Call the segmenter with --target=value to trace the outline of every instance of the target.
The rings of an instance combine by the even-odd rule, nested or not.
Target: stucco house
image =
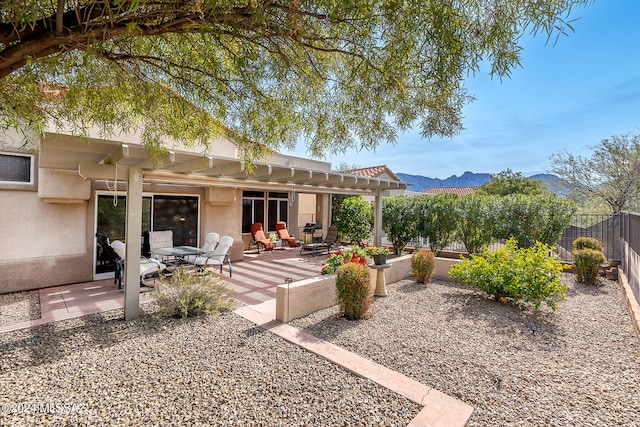
[[[273,153],[266,161],[255,163],[254,173],[246,173],[238,154],[238,147],[231,139],[223,137],[211,142],[209,149],[189,149],[176,142],[167,142],[168,154],[155,160],[142,145],[138,134],[125,133],[105,141],[96,130],[87,140],[55,131],[48,131],[41,137],[32,137],[25,146],[22,136],[6,132],[0,142],[0,293],[4,293],[93,280],[113,276],[113,267],[101,262],[96,234],[126,241],[140,241],[144,231],[173,229],[174,245],[200,246],[207,232],[214,231],[234,238],[234,245],[230,253],[232,260],[241,260],[251,240],[250,223],[263,222],[265,231],[274,231],[276,221],[286,221],[292,234],[299,234],[306,221],[313,220],[329,224],[331,194],[361,194],[379,199],[390,190],[403,190],[407,185],[389,177],[375,178],[331,171],[330,163]],[[139,259],[141,245],[127,245],[127,259]],[[135,282],[137,273],[135,263],[127,267],[127,281]]]

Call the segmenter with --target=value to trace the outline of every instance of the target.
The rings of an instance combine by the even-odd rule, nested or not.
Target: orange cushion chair
[[[282,241],[286,241],[290,247],[298,247],[298,243],[296,241],[295,237],[289,235],[285,222],[277,222],[276,225],[276,231],[279,237]]]
[[[262,227],[262,223],[255,223],[251,225],[251,232],[254,240],[258,248],[258,254],[260,251],[260,247],[262,244],[263,250],[268,251],[273,250],[274,246],[270,239],[266,237]]]

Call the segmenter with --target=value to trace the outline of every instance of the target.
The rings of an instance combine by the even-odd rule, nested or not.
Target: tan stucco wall
[[[213,203],[206,200],[213,200],[207,197],[201,200],[201,231],[200,242],[204,242],[206,234],[210,232],[216,232],[222,236],[225,235],[231,236],[234,240],[234,244],[230,252],[230,259],[233,261],[242,260],[244,247],[242,232],[242,189],[224,189],[219,192],[226,197],[216,198],[212,198],[217,202]],[[229,191],[235,192],[235,197],[230,197]],[[214,189],[206,191],[217,191]]]
[[[33,191],[0,191],[0,272],[0,293],[40,288],[92,279],[92,254],[87,253],[87,222],[89,218],[87,210],[87,202],[66,204],[60,203],[46,203]]]
[[[0,212],[0,261],[17,260],[47,256],[62,256],[83,254],[86,250],[87,203],[73,203],[69,204],[53,203],[46,203],[33,192],[6,191],[0,193],[2,208]]]

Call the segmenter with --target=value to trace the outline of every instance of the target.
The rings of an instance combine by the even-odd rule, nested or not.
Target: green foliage
[[[537,241],[548,244],[554,244],[560,239],[563,230],[569,225],[576,208],[573,202],[564,199],[552,194],[545,194],[537,196],[527,196],[519,194],[515,194],[498,198],[498,205],[497,226],[495,237],[501,239],[516,238],[519,247],[533,247]]]
[[[488,60],[492,75],[504,77],[520,64],[521,36],[526,31],[552,38],[571,28],[569,13],[573,6],[588,4],[590,0],[493,1],[490,7],[481,7],[475,2],[444,1],[430,2],[355,1],[313,2],[256,2],[186,0],[182,2],[98,1],[63,2],[62,27],[56,24],[58,2],[49,0],[7,1],[0,3],[0,23],[5,30],[0,43],[0,127],[29,123],[39,133],[47,122],[68,123],[76,135],[86,135],[90,123],[101,125],[107,133],[123,129],[140,129],[148,146],[159,150],[167,139],[206,144],[217,133],[230,133],[245,152],[265,154],[262,148],[294,147],[297,141],[304,141],[310,155],[334,154],[347,148],[374,149],[380,141],[394,141],[401,132],[417,124],[425,138],[436,135],[453,136],[462,129],[462,108],[473,99],[462,82]],[[47,83],[67,96],[56,96],[40,89]]]
[[[591,285],[596,283],[600,270],[601,264],[605,262],[605,255],[600,251],[588,248],[573,251],[572,256],[574,265],[577,271],[577,280],[578,282]]]
[[[515,239],[510,239],[503,248],[492,251],[486,251],[483,256],[473,255],[450,269],[450,277],[455,281],[475,289],[504,302],[510,300],[515,303],[520,301],[533,303],[537,309],[544,302],[554,311],[558,306],[559,302],[566,297],[566,285],[562,284],[560,278],[564,267],[560,260],[550,254],[553,248],[546,244],[536,243],[534,247],[518,249]]]
[[[342,204],[339,217],[339,221],[337,224],[339,235],[353,244],[359,245],[371,237],[373,230],[373,207],[360,196],[346,198]]]
[[[211,272],[196,273],[185,269],[176,269],[171,280],[164,280],[152,293],[155,304],[158,308],[156,314],[159,318],[163,316],[172,317],[189,317],[204,314],[214,314],[221,310],[231,310],[234,302],[229,297],[230,291],[223,285],[221,276]]]
[[[336,280],[337,297],[343,316],[350,320],[363,319],[367,313],[371,303],[370,288],[371,288],[369,272],[367,267],[363,264],[350,262],[342,265],[337,269]]]
[[[411,264],[412,270],[417,282],[424,283],[426,284],[430,279],[435,268],[436,261],[433,252],[423,249],[413,252],[411,259]]]
[[[383,198],[382,227],[388,237],[393,244],[396,254],[399,255],[407,244],[416,237],[416,219],[413,200],[406,196],[395,196]]]
[[[371,257],[375,255],[388,255],[390,252],[389,248],[385,246],[377,247],[379,246],[365,244],[364,246],[363,244],[363,251],[366,257]]]
[[[340,215],[343,201],[353,196],[341,194],[331,194],[331,225],[337,225],[340,221]]]
[[[495,175],[496,174],[490,174],[490,181],[483,183],[478,190],[478,194],[485,195],[490,195],[503,196],[511,194],[539,195],[545,192],[544,184],[540,181],[531,178],[523,177],[520,172],[514,173],[511,169],[507,169]]]
[[[597,239],[588,237],[580,237],[574,240],[573,245],[574,250],[592,249],[593,250],[603,252],[603,247],[601,243]]]
[[[359,247],[352,247],[352,248],[334,252],[327,255],[327,260],[322,264],[321,271],[321,275],[331,274],[337,271],[338,267],[346,263],[354,263],[365,264],[367,255],[363,249]]]
[[[610,214],[637,207],[640,194],[640,135],[621,135],[602,140],[599,145],[592,147],[593,152],[591,157],[576,156],[565,151],[551,156],[552,172],[560,177],[573,192],[584,197],[592,203],[598,201],[607,203]]]
[[[411,198],[414,204],[414,213],[417,219],[416,226],[417,235],[428,239],[432,251],[437,255],[452,240],[457,226],[457,220],[455,207],[457,196],[450,194],[440,194],[434,196],[422,195]]]
[[[462,242],[467,250],[470,254],[480,254],[494,241],[495,219],[495,214],[498,203],[495,197],[491,197],[475,195],[471,195],[458,198],[455,205],[457,222],[456,235]]]

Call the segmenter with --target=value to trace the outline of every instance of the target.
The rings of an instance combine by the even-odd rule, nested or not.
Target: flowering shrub
[[[353,248],[342,251],[338,251],[328,254],[327,260],[322,264],[321,273],[322,275],[335,273],[339,266],[348,263],[366,264],[366,259],[364,253],[360,248],[355,247]]]
[[[533,303],[537,309],[544,301],[553,311],[557,308],[559,302],[565,298],[566,285],[561,283],[560,275],[564,267],[556,256],[549,256],[552,248],[548,245],[537,242],[534,247],[518,249],[516,239],[509,239],[505,247],[494,251],[486,251],[483,256],[471,255],[471,259],[466,259],[450,269],[450,275],[453,280],[492,296],[498,301],[504,302],[509,300],[516,302],[521,300]]]
[[[388,255],[391,251],[385,246],[380,247],[372,245],[364,244],[363,251],[366,256],[371,257],[375,255]]]

